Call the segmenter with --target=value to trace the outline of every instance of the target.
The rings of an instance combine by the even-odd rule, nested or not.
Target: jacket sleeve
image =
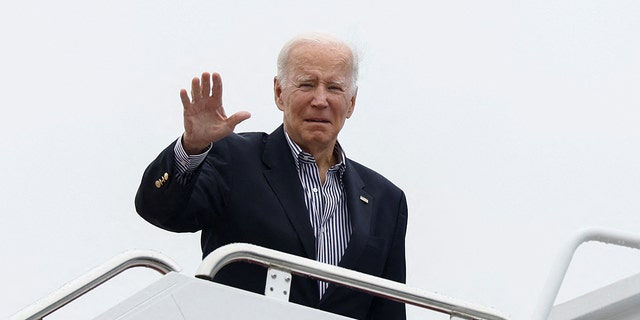
[[[177,232],[194,232],[200,230],[206,221],[212,207],[202,196],[194,195],[197,191],[197,181],[203,170],[204,164],[200,166],[185,179],[179,179],[174,150],[176,141],[164,150],[158,156],[145,170],[135,198],[135,207],[140,216],[154,225],[167,230]]]

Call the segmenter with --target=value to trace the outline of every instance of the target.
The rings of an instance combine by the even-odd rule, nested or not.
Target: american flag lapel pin
[[[369,202],[369,201],[366,197],[362,196],[361,195],[359,199],[365,203],[368,204]]]

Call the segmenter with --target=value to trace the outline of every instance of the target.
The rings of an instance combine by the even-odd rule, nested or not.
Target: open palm
[[[215,72],[211,74],[204,72],[200,78],[194,77],[191,84],[191,100],[185,88],[180,90],[180,96],[183,106],[183,112],[185,132],[183,136],[183,144],[185,151],[189,154],[196,154],[207,148],[211,142],[217,141],[232,133],[236,125],[250,117],[250,113],[246,111],[240,111],[227,118],[222,102],[222,85],[221,76]]]

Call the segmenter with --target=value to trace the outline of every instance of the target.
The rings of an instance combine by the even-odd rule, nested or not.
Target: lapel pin
[[[367,203],[368,205],[369,200],[363,196],[359,196],[361,197],[359,199],[365,203]]]

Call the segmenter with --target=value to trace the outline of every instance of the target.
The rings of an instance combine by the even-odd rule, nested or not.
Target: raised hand
[[[200,78],[194,77],[191,84],[191,100],[185,88],[180,90],[180,96],[183,106],[183,114],[185,131],[182,143],[185,150],[188,154],[195,154],[200,153],[208,147],[211,142],[217,141],[232,133],[236,125],[250,117],[250,113],[246,111],[241,111],[227,117],[222,104],[222,85],[221,76],[217,73],[210,74],[205,71]]]

